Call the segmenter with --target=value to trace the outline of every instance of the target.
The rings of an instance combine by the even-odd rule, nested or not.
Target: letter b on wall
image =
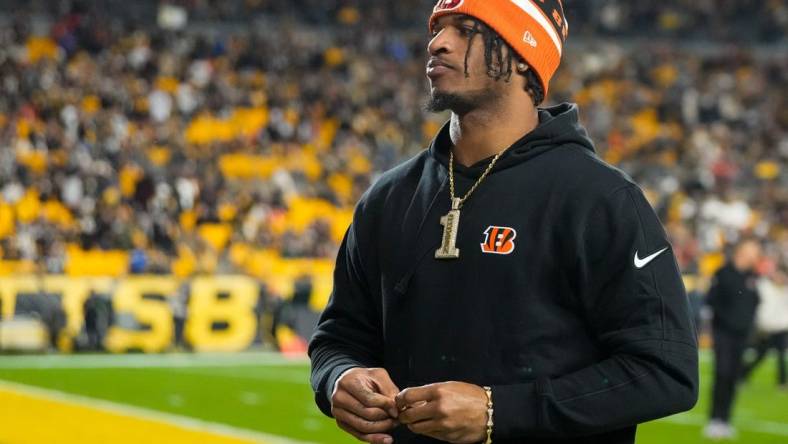
[[[247,349],[253,342],[257,326],[257,320],[254,313],[257,297],[257,285],[252,279],[240,276],[220,276],[218,277],[198,277],[193,280],[188,310],[188,319],[185,328],[186,339],[193,346],[195,351],[239,351]]]

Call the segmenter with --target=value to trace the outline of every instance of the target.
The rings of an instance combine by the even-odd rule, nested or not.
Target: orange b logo
[[[485,237],[484,241],[481,245],[482,253],[507,255],[513,252],[515,248],[514,240],[517,234],[515,229],[508,227],[490,226],[484,231]]]

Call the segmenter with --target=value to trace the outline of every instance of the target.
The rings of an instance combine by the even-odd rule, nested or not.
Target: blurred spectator
[[[757,311],[756,322],[758,337],[755,347],[756,354],[753,360],[746,364],[742,373],[742,380],[746,380],[763,359],[771,348],[775,350],[777,357],[777,385],[784,390],[788,390],[788,381],[786,373],[786,347],[788,347],[788,276],[784,270],[776,270],[770,278],[764,277],[758,281],[758,291],[760,298],[760,303]]]
[[[713,308],[714,381],[713,385],[711,419],[704,431],[705,436],[712,439],[731,438],[735,434],[730,424],[730,416],[735,397],[736,384],[741,372],[742,358],[747,342],[751,334],[756,308],[759,301],[756,286],[755,268],[761,256],[761,246],[756,240],[746,239],[736,245],[735,250],[730,260],[715,274],[708,296],[708,303]]]
[[[86,299],[83,305],[85,334],[87,334],[87,342],[83,348],[87,350],[96,351],[104,350],[104,339],[114,318],[111,299],[108,294],[102,293],[91,292],[90,296]]]
[[[173,343],[176,350],[183,350],[188,347],[184,335],[186,320],[188,316],[188,308],[190,287],[188,283],[183,283],[179,286],[175,296],[168,299],[173,318],[174,334]]]

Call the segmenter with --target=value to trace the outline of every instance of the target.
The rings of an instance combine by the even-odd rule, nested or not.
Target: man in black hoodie
[[[429,148],[381,177],[360,200],[337,257],[333,293],[309,346],[313,387],[320,410],[336,419],[338,426],[359,439],[373,443],[491,442],[502,443],[634,443],[636,424],[692,408],[697,398],[697,344],[682,281],[664,230],[640,189],[624,174],[600,160],[579,121],[575,104],[539,109],[560,58],[568,28],[560,0],[440,0],[431,17],[428,72],[431,85],[430,109],[452,111],[451,120],[439,131]]]

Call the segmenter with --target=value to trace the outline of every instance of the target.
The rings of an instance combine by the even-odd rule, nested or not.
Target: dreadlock
[[[483,40],[485,61],[487,69],[487,75],[497,81],[503,78],[507,83],[511,80],[514,51],[495,31],[481,21],[468,17],[474,24],[468,35],[468,43],[464,63],[464,71],[466,78],[469,77],[468,68],[468,59],[472,42],[476,35],[480,34]],[[535,106],[540,105],[544,99],[544,90],[534,70],[529,68],[524,74],[526,81],[525,89],[531,96]]]

